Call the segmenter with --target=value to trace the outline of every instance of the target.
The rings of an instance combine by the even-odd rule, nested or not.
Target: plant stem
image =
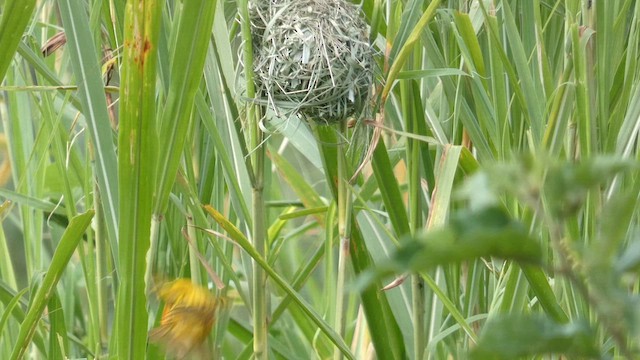
[[[351,215],[351,194],[348,182],[349,174],[347,174],[346,153],[345,145],[343,141],[346,137],[346,121],[340,122],[339,129],[341,135],[338,140],[337,158],[338,170],[337,187],[338,217],[338,235],[340,240],[338,260],[337,279],[337,284],[334,326],[339,335],[344,337],[345,326],[344,309],[345,288],[346,266],[349,257],[350,237]],[[342,359],[342,354],[337,347],[334,352],[334,360]]]
[[[266,282],[266,275],[263,269],[258,264],[254,262],[253,267],[253,278],[252,285],[254,293],[253,302],[254,344],[254,354],[256,359],[268,359],[267,346],[267,335],[268,331],[267,324],[267,305]],[[264,201],[262,187],[254,186],[252,194],[253,206],[253,225],[252,232],[253,243],[257,252],[266,258],[266,236],[264,222]]]
[[[251,229],[251,239],[256,250],[263,258],[267,258],[267,235],[265,225],[265,214],[266,210],[263,193],[264,181],[265,151],[263,144],[264,137],[260,128],[260,112],[256,104],[249,103],[247,110],[247,116],[249,128],[251,159],[249,171],[252,182],[252,215],[253,221]],[[268,348],[267,337],[268,333],[267,320],[268,314],[267,310],[266,275],[263,269],[254,261],[252,275],[252,289],[253,295],[252,308],[254,332],[254,357],[259,360],[268,358]],[[244,69],[246,81],[246,96],[251,99],[255,97],[255,92],[253,68],[253,54],[251,30],[248,8],[248,0],[238,0],[238,9],[241,19],[241,28],[244,45]]]
[[[420,149],[418,141],[411,139],[407,139],[407,156],[409,216],[409,226],[412,234],[422,227],[422,215],[421,196]],[[415,359],[421,359],[425,348],[425,297],[424,282],[422,278],[419,274],[411,274],[412,301],[412,308],[414,349]],[[418,128],[417,122],[418,118],[413,105],[415,100],[411,84],[407,81],[401,82],[402,106],[406,129],[410,132],[415,132]],[[407,60],[406,68],[411,69],[413,64],[412,60]]]
[[[425,330],[424,326],[425,320],[425,301],[424,282],[422,278],[419,274],[414,274],[411,276],[412,296],[413,329],[414,337],[414,351],[416,359],[422,359],[425,346]]]

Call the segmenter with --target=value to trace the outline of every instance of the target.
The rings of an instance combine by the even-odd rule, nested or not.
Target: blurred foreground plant
[[[528,157],[515,162],[492,165],[470,177],[458,193],[458,198],[468,210],[453,211],[446,226],[405,238],[389,260],[379,264],[359,278],[358,287],[362,288],[374,279],[411,272],[425,273],[437,267],[483,259],[486,267],[498,276],[517,264],[524,269],[539,268],[559,284],[575,290],[571,295],[574,301],[582,302],[594,317],[576,313],[569,324],[543,313],[532,316],[519,314],[491,313],[478,341],[478,346],[471,353],[473,359],[510,359],[515,357],[557,353],[596,359],[611,350],[608,339],[613,340],[621,354],[630,359],[639,356],[637,337],[640,333],[640,297],[628,291],[637,280],[637,274],[629,277],[640,264],[640,248],[633,242],[635,210],[640,190],[637,175],[640,168],[636,162],[600,157],[579,162],[553,161],[541,155],[538,159]],[[586,217],[584,204],[594,200],[599,204],[594,215],[594,232],[579,231],[587,224],[581,224]],[[554,306],[544,301],[564,302],[569,294],[560,294],[560,299],[546,298],[535,292],[535,279],[529,278],[530,283],[543,309]],[[610,196],[605,190],[620,182],[631,182],[626,191]],[[509,212],[521,214],[522,221],[514,220]],[[599,350],[597,344],[606,344]],[[534,305],[530,311],[537,313]],[[601,339],[596,340],[596,330]]]

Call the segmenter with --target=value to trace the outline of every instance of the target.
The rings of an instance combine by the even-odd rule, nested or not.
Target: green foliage
[[[125,9],[123,63],[121,74],[121,92],[126,95],[121,98],[118,134],[118,147],[117,188],[120,195],[118,202],[117,236],[118,248],[116,270],[119,274],[119,285],[115,310],[115,336],[112,335],[110,344],[119,358],[141,358],[145,357],[148,326],[147,301],[147,289],[150,288],[148,272],[147,257],[151,241],[151,222],[155,193],[153,185],[155,179],[158,145],[156,113],[156,85],[160,20],[160,1],[147,1],[139,4],[128,3]]]
[[[594,334],[587,324],[582,323],[560,324],[541,317],[523,315],[498,316],[487,322],[480,336],[478,344],[471,352],[470,359],[515,359],[537,355],[547,355],[558,353],[577,358],[600,358],[600,354],[594,345]]]
[[[2,17],[0,19],[0,47],[4,49],[3,53],[0,57],[0,82],[5,76],[6,72],[9,67],[20,41],[21,36],[25,29],[28,25],[32,14],[37,4],[36,0],[21,1],[17,0],[7,0],[3,5]]]
[[[375,271],[363,276],[368,282],[373,277],[392,274],[400,274],[406,272],[424,272],[442,266],[483,258],[495,257],[507,260],[512,260],[525,264],[540,264],[542,256],[542,251],[538,242],[530,237],[525,227],[520,223],[511,219],[501,208],[490,207],[475,211],[461,211],[452,215],[448,226],[419,234],[412,238],[403,240],[400,246],[387,262],[378,264]],[[369,283],[364,283],[360,286],[365,286]]]
[[[55,304],[56,297],[53,290],[60,279],[66,266],[82,238],[82,235],[89,225],[94,215],[94,211],[89,211],[72,219],[53,255],[50,265],[39,286],[30,299],[30,305],[23,322],[21,323],[20,330],[11,355],[11,359],[20,359],[25,354],[37,328],[37,324],[47,304],[52,298]],[[60,327],[57,324],[54,329]]]

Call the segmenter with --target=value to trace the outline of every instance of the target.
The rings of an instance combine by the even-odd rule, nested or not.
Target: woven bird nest
[[[253,30],[254,70],[259,93],[263,100],[276,109],[297,112],[307,119],[322,123],[335,123],[360,114],[369,97],[372,80],[372,49],[369,43],[367,26],[359,7],[343,0],[255,0],[251,4],[251,18]]]

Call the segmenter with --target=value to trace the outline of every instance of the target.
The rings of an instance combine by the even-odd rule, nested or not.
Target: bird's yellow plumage
[[[215,321],[215,314],[223,299],[216,297],[203,287],[197,285],[187,279],[178,279],[161,285],[156,291],[158,298],[164,302],[165,306],[162,315],[160,325],[149,332],[149,338],[151,342],[161,345],[168,352],[180,359],[185,357],[195,349],[201,347],[211,330]]]

